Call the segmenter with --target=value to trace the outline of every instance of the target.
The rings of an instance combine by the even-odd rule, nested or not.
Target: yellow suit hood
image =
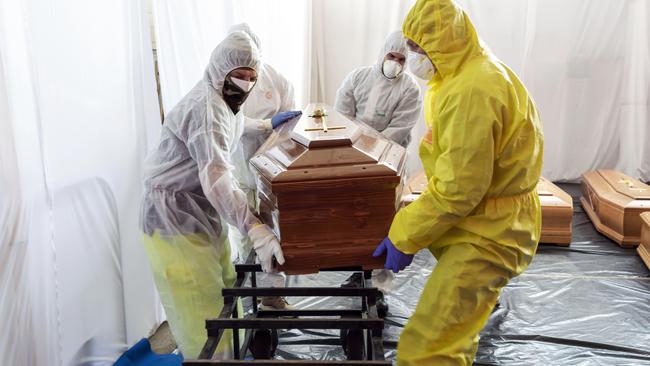
[[[454,74],[462,67],[465,62],[473,56],[484,52],[474,27],[466,13],[451,0],[420,0],[412,7],[403,24],[403,33],[405,37],[415,42],[425,51],[437,70],[436,76],[443,78]]]

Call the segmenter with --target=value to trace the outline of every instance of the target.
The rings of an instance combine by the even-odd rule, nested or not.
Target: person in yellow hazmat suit
[[[386,267],[396,272],[409,265],[415,252],[427,248],[439,261],[427,282],[415,311],[401,334],[397,351],[397,364],[401,366],[424,365],[472,365],[477,349],[478,337],[497,301],[500,291],[511,279],[524,271],[534,256],[540,236],[541,214],[536,188],[542,165],[543,139],[541,122],[533,100],[517,76],[482,44],[467,14],[451,0],[418,0],[404,20],[403,31],[412,52],[410,69],[416,76],[429,80],[429,88],[424,98],[425,118],[428,130],[421,142],[419,153],[428,179],[427,189],[416,201],[398,212],[387,236],[376,249],[374,256],[386,255]]]

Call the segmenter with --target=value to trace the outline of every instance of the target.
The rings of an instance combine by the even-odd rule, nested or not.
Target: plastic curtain
[[[575,1],[549,0],[456,0],[466,10],[486,44],[520,76],[535,99],[543,119],[546,145],[543,175],[552,180],[576,180],[586,171],[601,168],[619,169],[632,176],[650,180],[650,54],[648,23],[650,19],[650,4],[643,0],[579,0]],[[355,68],[374,63],[383,38],[390,30],[401,27],[401,22],[414,1],[385,3],[365,0],[355,2],[314,0],[314,8],[321,18],[313,20],[314,44],[312,48],[318,59],[318,78],[313,78],[312,98],[333,103],[337,90],[345,75]],[[415,171],[419,166],[417,143],[426,130],[422,122],[413,130],[413,142],[409,148],[408,170]],[[421,82],[423,93],[427,87]]]
[[[576,1],[462,0],[458,3],[464,7],[476,25],[481,36],[492,50],[518,73],[538,103],[544,123],[546,146],[544,175],[553,180],[575,180],[585,171],[600,168],[615,168],[650,181],[650,116],[647,111],[650,100],[650,42],[648,28],[650,6],[644,0],[584,0]],[[385,4],[378,6],[375,2],[355,1],[354,6],[338,1],[315,1],[315,6],[323,7],[319,13],[324,17],[318,21],[326,25],[335,21],[346,26],[332,28],[320,25],[314,49],[321,55],[347,55],[343,57],[321,57],[319,80],[324,91],[324,100],[332,103],[340,82],[351,69],[374,62],[383,35],[398,25],[411,4]],[[410,146],[409,168],[417,169],[417,143]],[[425,131],[420,123],[413,131],[415,142]]]
[[[466,9],[482,38],[495,54],[513,68],[524,82],[537,102],[543,121],[546,141],[544,175],[551,180],[575,180],[584,172],[600,168],[616,168],[632,176],[650,180],[650,115],[647,110],[650,103],[650,41],[648,29],[650,18],[650,5],[645,0],[579,0],[573,1],[549,0],[460,0],[459,4]]]
[[[153,1],[153,10],[157,50],[164,110],[168,113],[174,106],[202,77],[210,55],[216,46],[225,36],[232,25],[244,22],[248,23],[261,40],[263,59],[274,67],[293,83],[298,106],[304,106],[309,102],[308,93],[310,86],[310,64],[309,60],[310,38],[311,2],[301,0],[273,0],[267,1],[243,0],[225,0],[221,1],[201,0],[180,1],[168,0]]]
[[[416,0],[399,1],[385,0],[313,0],[312,25],[312,78],[311,101],[324,101],[333,106],[335,102],[336,92],[347,75],[355,69],[376,63],[379,53],[382,49],[387,35],[394,30],[401,30],[402,21]],[[421,166],[417,151],[417,144],[426,131],[423,116],[413,129],[411,143],[407,160],[407,173],[419,171]],[[425,91],[425,82],[420,82],[421,87]]]
[[[157,50],[164,107],[167,113],[200,78],[207,62],[209,54],[223,37],[230,26],[242,22],[248,22],[261,39],[264,60],[280,71],[294,84],[298,108],[311,102],[320,101],[333,105],[336,92],[340,83],[348,73],[357,67],[374,63],[388,33],[401,27],[401,22],[414,0],[399,2],[388,0],[361,0],[352,2],[345,0],[324,0],[224,1],[195,0],[180,2],[169,0],[161,0],[153,3]],[[412,154],[408,163],[415,170],[420,164],[416,154]],[[422,124],[413,133],[417,136],[423,134],[425,129]]]
[[[650,5],[645,0],[579,0],[568,2],[560,0],[458,0],[459,4],[467,11],[486,44],[520,76],[537,102],[543,118],[546,143],[544,175],[553,180],[576,180],[586,171],[601,168],[619,169],[630,175],[650,181],[650,116],[647,111],[650,100],[650,42],[647,22],[650,18]],[[154,3],[164,100],[167,111],[200,77],[208,53],[219,41],[230,24],[247,20],[260,35],[267,61],[286,73],[296,86],[300,106],[312,100],[334,104],[336,91],[346,75],[355,68],[374,63],[384,38],[390,31],[401,27],[401,22],[414,0],[403,2],[361,0],[357,1],[333,0],[254,2],[215,2],[194,0],[186,2],[161,1]],[[425,129],[420,122],[413,131],[413,142],[409,149],[408,171],[418,171],[417,144]],[[278,18],[291,19],[276,26]]]
[[[157,139],[160,123],[157,105],[151,50],[145,11],[141,2],[63,0],[55,2],[39,0],[22,1],[0,0],[0,328],[0,364],[8,365],[110,365],[128,346],[147,334],[162,317],[145,255],[141,245],[138,224],[142,163],[148,147]]]

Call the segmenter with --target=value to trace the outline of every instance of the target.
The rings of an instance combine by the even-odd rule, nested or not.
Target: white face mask
[[[403,70],[403,66],[400,63],[393,60],[384,60],[382,67],[382,71],[384,75],[385,76],[390,79],[393,79],[400,75]]]
[[[432,79],[435,73],[436,69],[432,63],[426,55],[414,52],[409,52],[408,61],[408,65],[411,72],[417,77],[427,81]]]
[[[231,81],[245,92],[249,92],[254,86],[256,82],[247,81],[242,79],[231,77]]]

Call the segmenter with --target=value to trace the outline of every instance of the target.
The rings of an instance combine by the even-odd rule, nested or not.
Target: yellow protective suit
[[[425,118],[429,128],[420,146],[420,156],[429,181],[427,190],[417,200],[397,214],[391,226],[389,238],[400,251],[412,254],[427,247],[439,261],[424,289],[416,309],[401,335],[397,353],[398,365],[471,365],[475,356],[479,332],[484,327],[503,287],[526,268],[532,259],[540,237],[541,221],[540,205],[535,188],[541,173],[543,141],[540,119],[533,101],[515,74],[483,47],[467,15],[450,0],[418,0],[402,25],[404,35],[424,49],[437,70],[429,84],[430,88],[425,97]]]

